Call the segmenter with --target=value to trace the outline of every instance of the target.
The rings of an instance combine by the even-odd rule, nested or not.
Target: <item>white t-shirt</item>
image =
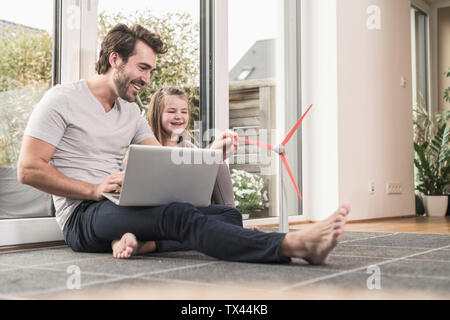
[[[100,184],[108,176],[122,171],[122,164],[126,151],[130,144],[137,144],[154,136],[148,122],[141,116],[137,105],[119,98],[111,111],[107,113],[103,107],[90,90],[85,79],[74,83],[56,86],[48,91],[33,111],[24,134],[33,137],[57,147],[49,164],[54,167],[67,177],[93,184]],[[83,201],[53,196],[56,212],[56,219],[62,230],[66,222],[75,209]]]

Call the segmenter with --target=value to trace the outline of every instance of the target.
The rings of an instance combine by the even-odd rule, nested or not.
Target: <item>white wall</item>
[[[339,202],[338,155],[338,118],[337,63],[336,0],[302,0],[302,101],[303,107],[307,108],[311,104],[315,104],[303,123],[302,147],[303,177],[303,213],[312,220],[319,220],[324,218],[337,208]]]
[[[352,205],[351,219],[355,220],[414,215],[413,140],[411,67],[410,0],[304,0],[303,17],[303,86],[304,104],[315,103],[315,108],[304,127],[304,177],[305,209],[313,220],[323,219],[341,203],[347,201]],[[381,30],[368,30],[366,26],[368,16],[366,12],[368,5],[378,5],[381,10]],[[403,188],[402,195],[386,195],[385,188],[387,182],[401,183]],[[408,81],[405,89],[399,85],[402,75]],[[372,181],[375,185],[375,195],[370,195],[369,188]]]

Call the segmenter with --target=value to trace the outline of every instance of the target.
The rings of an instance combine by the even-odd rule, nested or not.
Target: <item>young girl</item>
[[[177,87],[168,87],[158,90],[152,97],[147,115],[147,119],[154,133],[156,138],[163,146],[172,147],[189,147],[193,148],[196,146],[191,142],[192,136],[188,129],[189,119],[189,106],[188,99],[184,91]],[[132,234],[125,234],[121,241],[113,241],[113,253],[116,258],[128,258],[134,254],[141,254],[151,252],[157,249],[160,252],[176,251],[189,249],[178,242],[169,240],[157,241],[138,242]],[[211,200],[213,204],[235,207],[231,176],[227,164],[222,164],[219,169]],[[218,141],[213,144],[212,149],[225,144],[230,145],[234,144],[233,138],[233,134],[229,132],[225,132]],[[242,226],[242,216],[223,216],[223,221],[229,223],[240,225]],[[259,230],[255,226],[251,230]],[[224,154],[226,159],[228,154]],[[138,249],[131,250],[133,247]]]
[[[176,87],[169,87],[158,90],[152,97],[147,115],[147,119],[158,141],[164,146],[175,147],[173,146],[184,147],[196,147],[192,142],[192,136],[188,129],[189,119],[189,106],[188,99],[184,91]],[[235,207],[231,176],[227,165],[224,164],[220,166],[212,196],[212,203],[217,204]],[[231,139],[227,137],[229,144],[233,143]]]

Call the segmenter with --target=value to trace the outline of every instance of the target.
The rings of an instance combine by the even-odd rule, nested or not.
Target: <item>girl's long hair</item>
[[[161,144],[163,144],[165,136],[161,123],[163,113],[165,109],[167,101],[170,96],[175,96],[183,99],[190,105],[186,94],[181,88],[177,87],[166,87],[160,89],[154,93],[150,102],[150,103],[146,118],[153,131],[156,138]],[[188,140],[192,140],[192,135],[187,126],[184,133],[180,138],[179,143],[183,141],[183,146]]]

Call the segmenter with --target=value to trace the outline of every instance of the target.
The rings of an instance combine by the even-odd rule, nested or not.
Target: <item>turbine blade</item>
[[[296,190],[299,198],[302,202],[303,199],[301,195],[300,191],[296,183],[292,173],[289,166],[286,158],[284,153],[280,154],[282,162],[283,163],[285,167]]]
[[[255,141],[244,138],[238,137],[237,139],[242,142],[255,145],[259,147],[265,148],[269,150],[273,150],[274,148],[270,145]]]
[[[312,107],[314,105],[311,105],[298,121],[294,127],[291,130],[285,139],[282,143],[283,147],[284,146],[289,142],[293,135],[300,125],[305,117],[308,113]]]

